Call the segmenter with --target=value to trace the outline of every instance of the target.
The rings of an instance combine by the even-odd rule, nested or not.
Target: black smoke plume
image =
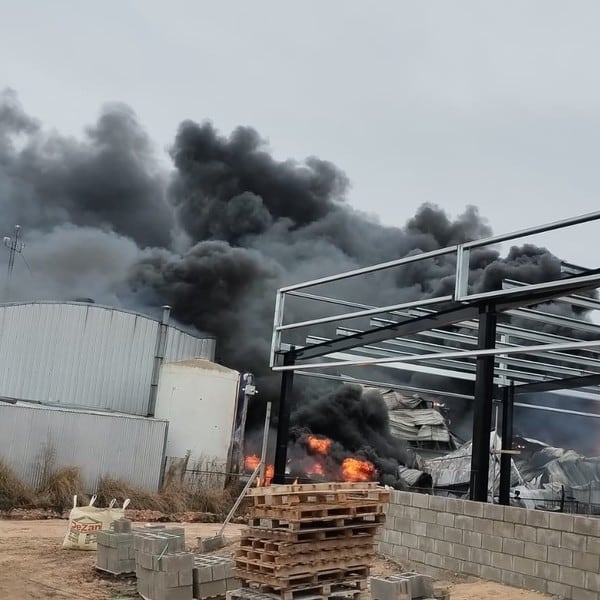
[[[391,476],[390,484],[395,482],[397,470],[400,465],[416,467],[415,457],[403,442],[390,434],[388,410],[381,394],[374,390],[365,391],[358,385],[343,385],[327,396],[316,396],[302,403],[292,416],[292,437],[297,442],[302,442],[303,435],[306,430],[314,434],[332,437],[332,432],[336,432],[334,438],[337,444],[333,445],[330,455],[337,463],[341,463],[349,454],[372,461],[381,476]]]
[[[211,123],[182,122],[171,149],[172,167],[165,167],[131,108],[117,103],[104,107],[97,121],[78,140],[47,129],[23,110],[14,91],[6,90],[0,97],[0,209],[6,235],[17,222],[23,227],[29,271],[20,264],[11,289],[11,300],[91,298],[98,302],[150,311],[165,303],[172,304],[177,321],[218,337],[218,359],[227,366],[257,374],[261,401],[274,398],[279,382],[267,368],[275,291],[279,286],[490,235],[491,230],[473,206],[453,220],[438,206],[423,205],[404,227],[387,226],[347,205],[348,178],[336,165],[318,158],[278,161],[271,156],[267,142],[253,129],[241,126],[228,136],[220,134]],[[380,466],[408,461],[405,450],[392,440],[379,402],[369,401],[353,388],[332,392],[331,387],[304,382],[298,388],[298,406],[293,423],[326,434],[344,446],[371,456]],[[453,289],[454,260],[444,257],[339,288],[360,303],[389,304],[433,296]],[[504,276],[527,281],[541,281],[559,276],[560,264],[547,250],[523,245],[502,258],[494,250],[474,251],[470,279],[475,290],[497,287]],[[315,316],[292,305],[295,317]],[[260,406],[249,415],[260,421]]]

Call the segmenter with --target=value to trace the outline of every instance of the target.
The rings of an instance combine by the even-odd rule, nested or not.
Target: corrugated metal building
[[[0,396],[51,404],[98,409],[137,415],[147,415],[158,339],[162,324],[157,320],[140,314],[94,304],[74,302],[36,302],[0,305]],[[171,362],[195,358],[214,360],[215,339],[194,336],[170,325],[166,327],[164,361]]]
[[[168,426],[167,420],[145,418],[133,416],[17,403],[9,404],[0,402],[0,455],[16,472],[23,479],[33,485],[38,484],[46,466],[80,466],[86,490],[91,493],[95,490],[98,479],[104,475],[127,480],[131,484],[155,491],[159,486]]]

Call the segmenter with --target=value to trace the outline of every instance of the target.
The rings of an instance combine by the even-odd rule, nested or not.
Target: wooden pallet
[[[278,486],[254,489],[251,497],[255,506],[275,506],[318,503],[337,503],[355,500],[368,499],[382,503],[389,502],[390,492],[383,488],[369,484],[356,484],[357,488],[348,488],[349,484],[341,484],[345,486],[331,490],[330,486],[340,484],[306,484],[302,486]],[[293,488],[307,487],[309,488],[293,491],[289,490]],[[314,489],[318,486],[328,486],[323,489]]]
[[[237,550],[235,556],[236,562],[242,569],[244,564],[267,565],[271,568],[273,572],[283,569],[302,568],[306,569],[306,564],[316,567],[320,565],[330,565],[360,561],[364,562],[375,558],[374,545],[368,545],[351,549],[328,550],[308,552],[300,554],[277,555],[276,553],[267,553],[254,550],[242,549]],[[271,572],[268,568],[263,572]]]
[[[252,497],[253,496],[297,494],[308,494],[317,492],[346,491],[350,492],[379,489],[384,489],[376,482],[327,482],[325,483],[314,483],[274,485],[258,488],[252,488],[248,490],[247,495]]]
[[[319,547],[319,543],[300,544],[294,545],[297,547],[296,551],[287,552],[283,553],[272,550],[272,545],[267,547],[268,549],[257,547],[247,546],[240,546],[236,552],[236,557],[239,557],[282,565],[287,564],[298,564],[309,563],[314,560],[325,560],[334,559],[337,557],[350,557],[370,554],[374,551],[375,545],[374,540],[361,540],[361,544],[354,544],[350,546],[331,545],[323,547]]]
[[[366,588],[366,580],[352,582],[348,584],[324,584],[289,590],[274,589],[268,586],[261,585],[252,587],[245,587],[227,592],[226,600],[318,600],[341,599],[358,600],[363,592]]]
[[[135,576],[135,571],[121,572],[115,572],[95,565],[95,568],[100,574],[110,576],[115,579],[130,579]]]
[[[251,507],[250,512],[251,518],[268,518],[295,522],[322,520],[327,519],[362,517],[378,515],[383,515],[384,505],[376,500],[361,499],[332,504],[322,503],[311,503],[303,504],[270,506],[266,505]]]
[[[321,527],[317,526],[312,528],[308,527],[301,530],[279,529],[274,529],[267,527],[255,527],[251,526],[244,530],[245,535],[259,539],[272,540],[297,544],[307,542],[313,542],[331,540],[348,540],[360,538],[374,537],[381,526],[382,521],[376,522],[363,522],[355,523],[337,527]]]
[[[343,517],[335,516],[328,516],[317,518],[309,518],[301,520],[294,520],[287,518],[255,518],[251,517],[247,523],[250,527],[284,531],[300,531],[314,529],[339,528],[343,528],[364,523],[375,524],[382,524],[385,520],[385,516],[381,513],[375,513],[357,517],[352,515]]]
[[[241,538],[239,550],[255,551],[273,554],[280,557],[284,556],[324,551],[340,551],[351,550],[355,548],[365,548],[372,547],[375,542],[373,536],[367,533],[349,537],[319,541],[295,542],[286,540],[268,539],[260,537],[255,537],[244,534]]]
[[[370,567],[364,564],[354,566],[347,568],[336,568],[309,573],[302,573],[286,575],[276,575],[253,571],[236,567],[234,569],[234,574],[249,585],[262,586],[267,586],[276,590],[292,590],[325,584],[347,584],[352,582],[365,580],[369,577]]]

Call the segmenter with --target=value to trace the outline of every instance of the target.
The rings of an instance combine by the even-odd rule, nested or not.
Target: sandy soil
[[[135,592],[135,581],[131,579],[115,579],[99,575],[94,568],[95,552],[63,550],[61,546],[67,524],[66,520],[21,521],[0,520],[0,600],[65,600],[69,599],[102,600],[115,600],[139,597]],[[546,597],[537,593],[472,579],[440,582],[450,587],[452,600],[540,600]],[[191,547],[195,545],[197,537],[214,535],[219,528],[219,524],[185,523],[187,544]],[[240,525],[230,525],[225,533],[231,544],[218,554],[225,554],[233,552],[240,530]],[[398,571],[398,566],[384,560],[379,560],[372,570],[374,574],[389,574]]]

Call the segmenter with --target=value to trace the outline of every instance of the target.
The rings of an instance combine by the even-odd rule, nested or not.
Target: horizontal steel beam
[[[445,303],[452,301],[452,296],[442,296],[440,297],[425,299],[397,304],[381,307],[375,307],[367,309],[309,320],[287,324],[276,327],[276,331],[282,331],[306,327],[314,325],[334,322],[375,315],[383,313],[392,313],[399,310]]]
[[[564,409],[524,403],[515,402],[514,405],[516,407],[524,408],[528,409],[539,410],[556,413],[572,415],[573,416],[580,416],[590,418],[600,418],[600,413],[593,413],[568,409]]]
[[[452,308],[429,314],[412,318],[405,321],[387,325],[358,334],[306,347],[296,350],[296,358],[301,359],[307,359],[314,358],[335,352],[340,352],[361,346],[380,342],[398,335],[408,335],[434,327],[441,327],[476,317],[479,313],[477,306],[464,306],[460,305]]]
[[[515,367],[520,367],[534,371],[541,371],[545,373],[550,371],[564,375],[579,376],[595,373],[580,366],[577,368],[564,366],[555,362],[540,362],[518,358],[504,357],[500,355],[497,359],[497,363]],[[415,340],[402,339],[401,341],[395,338],[382,343],[413,351],[416,350],[423,350],[433,352],[442,352],[447,350],[448,346]],[[388,352],[389,353],[398,351],[383,347],[367,346],[382,353]],[[461,363],[466,369],[473,370],[475,366],[474,359],[469,359],[468,363]],[[357,332],[349,329],[347,334],[345,328],[338,328],[337,333],[340,335],[350,335]],[[307,344],[312,344],[326,339],[318,339],[314,336],[307,337]],[[516,347],[516,344],[510,344],[499,342],[496,348],[511,347]],[[539,354],[546,359],[552,358],[543,353]],[[600,373],[600,361],[597,361],[598,371]],[[574,355],[572,357],[575,361],[578,357]],[[409,353],[402,349],[400,352]],[[366,348],[363,345],[360,349]]]
[[[430,396],[464,400],[473,400],[473,396],[445,391],[419,387],[407,386],[401,384],[382,382],[360,379],[342,375],[333,375],[315,372],[296,371],[296,375],[345,383],[362,385],[383,389],[392,389]],[[600,413],[595,413],[585,412],[568,409],[549,407],[543,405],[515,402],[514,406],[527,409],[537,410],[569,415],[576,416],[581,416],[593,418],[600,418]],[[431,400],[431,398],[423,398],[426,400]]]
[[[458,246],[455,245],[444,248],[417,254],[413,254],[397,259],[332,275],[283,287],[278,291],[284,293],[337,281],[392,268],[419,261],[455,253]]]
[[[424,314],[397,323],[393,323],[358,334],[304,348],[298,351],[297,358],[314,358],[335,352],[339,352],[363,345],[367,345],[383,341],[392,337],[411,335],[427,329],[439,328],[477,318],[480,310],[475,302],[466,304],[456,304],[452,307],[438,311],[428,311],[420,309]],[[540,298],[547,300],[563,293],[551,288],[530,294],[523,290],[515,290],[523,296],[502,299],[495,307],[498,312],[506,311],[526,305],[539,303]],[[579,290],[578,284],[571,282],[571,286]],[[595,276],[600,278],[600,274]]]
[[[451,378],[474,381],[475,367],[475,363],[459,362],[458,360],[446,359],[437,360],[433,358],[427,362],[428,366],[444,368],[444,375]],[[363,358],[366,356],[391,356],[393,354],[397,356],[408,356],[412,353],[396,351],[387,351],[371,346],[364,346],[344,353],[336,353],[325,355],[328,358],[333,358],[337,360],[350,360],[356,358]],[[498,382],[507,377],[516,381],[531,382],[546,381],[549,377],[547,373],[541,374],[496,367],[495,372]],[[401,370],[412,371],[434,374],[440,374],[439,368],[435,371],[430,371],[422,365],[406,364],[402,364]],[[398,366],[393,364],[394,369]],[[466,377],[465,374],[471,374]]]
[[[600,336],[600,325],[590,322],[584,321],[561,315],[557,315],[527,308],[521,308],[506,311],[506,315],[517,316],[525,319],[566,328],[575,331],[582,331]]]
[[[585,275],[571,277],[540,283],[528,285],[524,288],[504,290],[497,290],[468,294],[454,298],[460,302],[472,302],[496,300],[499,307],[505,302],[510,302],[514,299],[522,298],[521,305],[526,306],[546,302],[552,299],[567,296],[571,292],[597,288],[600,284],[600,272],[597,270]]]
[[[294,375],[303,376],[333,381],[367,386],[384,389],[390,389],[408,392],[412,392],[415,394],[425,394],[456,399],[473,400],[473,397],[469,395],[445,391],[446,390],[431,390],[426,388],[418,387],[395,383],[382,382],[348,376],[305,371],[297,370]]]
[[[503,355],[508,354],[526,354],[530,351],[541,352],[557,350],[583,349],[600,347],[600,340],[561,344],[552,344],[533,346],[521,346],[513,348],[489,349],[481,349],[469,351],[456,351],[440,353],[415,355],[402,357],[390,357],[371,359],[344,361],[329,363],[308,363],[300,365],[286,365],[273,367],[273,371],[282,371],[302,369],[311,369],[347,366],[356,366],[379,365],[410,362],[424,362],[432,359],[449,358],[456,358]],[[333,350],[327,354],[334,354]]]
[[[600,219],[600,211],[596,211],[586,214],[556,221],[540,226],[534,226],[506,234],[502,234],[465,243],[461,245],[466,248],[475,248],[492,245],[516,239],[544,233],[593,221]]]
[[[498,334],[505,334],[511,337],[516,337],[533,341],[544,342],[577,341],[576,339],[548,333],[543,333],[508,324],[497,324]],[[472,345],[477,343],[477,337],[459,333],[434,328],[417,333],[416,335],[436,338]],[[291,295],[306,299],[364,310],[377,309],[378,307],[371,305],[302,292],[290,292]],[[402,311],[392,311],[392,313],[406,318],[410,318],[424,314],[429,314],[435,311],[420,310],[404,310]],[[371,318],[373,328],[397,322],[389,319]],[[473,320],[460,322],[460,327],[474,330],[478,330],[478,320]],[[563,359],[568,361],[569,357],[567,354]],[[358,329],[353,333],[359,333]],[[600,358],[597,363],[600,365]],[[589,359],[594,361],[597,359]]]
[[[515,393],[535,393],[559,390],[574,389],[591,386],[595,386],[600,385],[600,374],[594,374],[577,377],[565,378],[553,381],[537,382],[515,386]]]
[[[574,294],[556,299],[555,301],[558,302],[591,310],[600,310],[600,300],[594,298]],[[517,281],[509,279],[504,279],[502,282],[503,289],[524,288],[527,284]]]

